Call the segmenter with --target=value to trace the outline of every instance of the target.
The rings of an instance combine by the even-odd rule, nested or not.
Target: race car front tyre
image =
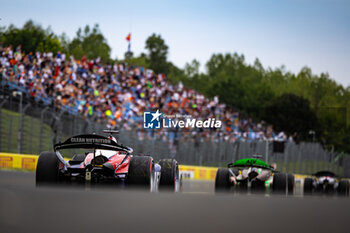
[[[38,159],[36,171],[36,185],[49,184],[53,184],[58,182],[59,180],[59,161],[55,153],[53,152],[41,152]]]
[[[217,171],[216,175],[215,184],[215,190],[216,192],[229,191],[231,187],[230,177],[230,173],[229,169],[225,168],[219,168]]]
[[[288,195],[293,195],[294,193],[295,179],[293,174],[288,174]]]
[[[285,173],[275,173],[273,177],[272,190],[274,194],[286,194],[287,186],[287,174]]]
[[[303,187],[304,195],[311,195],[313,191],[313,179],[311,178],[305,178]]]
[[[338,195],[343,196],[348,196],[349,194],[349,181],[347,180],[341,180],[339,181],[338,190]]]
[[[165,190],[163,189],[175,190],[176,186],[176,183],[179,179],[179,173],[178,164],[176,160],[174,159],[161,159],[158,164],[161,166],[161,173],[159,185],[159,188]]]
[[[146,156],[135,156],[130,159],[129,165],[128,176],[127,181],[129,185],[136,187],[145,187],[150,189],[151,190],[153,183],[155,179],[154,175],[154,162],[152,157]]]

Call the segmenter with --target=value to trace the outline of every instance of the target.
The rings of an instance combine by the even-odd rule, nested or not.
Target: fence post
[[[30,149],[30,154],[33,154],[32,145],[33,131],[33,129],[34,121],[32,116],[31,118],[30,133],[30,144],[29,151]]]
[[[2,107],[7,101],[7,99],[3,100],[0,104],[0,151],[2,151],[2,138],[3,140],[2,135]]]
[[[20,112],[20,124],[18,136],[18,152],[19,154],[23,153],[23,134],[24,128],[23,130],[24,124],[24,119],[25,111],[30,107],[30,103],[28,103],[22,110],[22,95],[21,95]]]
[[[269,142],[266,138],[265,143],[265,157],[266,163],[269,163],[269,158],[268,154],[269,146]]]
[[[12,137],[12,133],[13,119],[14,118],[10,117],[9,129],[8,134],[8,152],[15,152],[11,150],[12,148],[11,149],[12,143],[12,139],[11,141]]]
[[[289,170],[288,166],[289,167],[288,155],[289,155],[288,151],[289,147],[289,143],[284,144],[286,145],[286,147],[284,151],[284,163],[286,167],[285,173],[286,172],[287,174]]]
[[[238,141],[235,141],[236,145],[235,146],[235,152],[233,156],[234,156],[232,162],[236,162],[234,161],[238,160],[239,157],[240,143],[241,145],[240,141],[236,140]]]
[[[294,173],[299,172],[297,173],[302,173],[301,162],[301,157],[302,145],[301,143],[297,145],[296,145],[298,149],[298,153],[297,162],[296,160],[295,166]]]
[[[57,129],[56,134],[57,134],[56,136],[56,140],[57,140],[60,141],[62,136],[62,123],[60,122],[61,118],[65,111],[66,110],[61,110],[57,117],[56,118]],[[54,142],[56,143],[58,141]]]
[[[40,117],[40,132],[39,147],[39,153],[43,152],[42,151],[43,134],[44,122],[44,116],[45,112],[49,109],[49,107],[45,107],[41,112]]]

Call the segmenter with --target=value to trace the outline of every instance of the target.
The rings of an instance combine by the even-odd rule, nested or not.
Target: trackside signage
[[[181,115],[177,114],[173,115],[167,115],[160,113],[158,109],[156,112],[143,112],[143,127],[151,129],[170,128],[214,128],[216,129],[221,128],[222,124],[221,120],[217,120],[214,118],[210,118],[205,120],[193,118],[189,115]]]
[[[38,156],[34,155],[25,155],[9,153],[0,153],[0,168],[11,169],[30,170],[35,170],[37,162]]]
[[[0,153],[0,168],[10,169],[29,170],[35,170],[38,158],[38,156],[36,155],[12,154],[14,153]],[[217,169],[216,167],[207,167],[195,166],[179,165],[179,172],[183,179],[209,180],[215,180]],[[295,174],[295,181],[302,184],[303,180],[308,176]],[[67,157],[65,160],[69,160]]]

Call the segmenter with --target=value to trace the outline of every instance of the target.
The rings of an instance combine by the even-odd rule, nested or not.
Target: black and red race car
[[[323,171],[319,171],[316,173],[312,175],[312,177],[305,178],[303,186],[304,191],[304,195],[321,194],[337,194],[341,196],[349,196],[349,190],[350,184],[348,180],[346,179],[342,179],[335,174],[334,172],[325,170]]]
[[[95,184],[99,183],[110,184],[122,184],[122,186],[145,187],[151,191],[156,191],[160,188],[165,188],[176,191],[180,190],[181,182],[179,178],[178,162],[174,159],[161,159],[157,164],[151,156],[136,156],[132,155],[133,149],[124,145],[118,144],[116,139],[111,135],[117,131],[105,130],[109,134],[107,137],[94,134],[86,134],[74,136],[69,138],[65,141],[54,145],[54,152],[42,152],[39,156],[36,171],[36,184],[41,185],[45,184],[86,183]],[[71,150],[69,149],[84,150],[84,154],[75,154],[71,160],[66,161],[60,150]]]

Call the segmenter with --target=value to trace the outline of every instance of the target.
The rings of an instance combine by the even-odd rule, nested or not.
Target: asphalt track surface
[[[222,232],[345,232],[350,232],[350,199],[333,197],[305,197],[299,196],[293,197],[279,196],[214,194],[213,190],[214,186],[213,182],[203,182],[185,181],[183,187],[183,193],[150,193],[142,191],[107,188],[35,188],[34,173],[26,172],[0,171],[0,233],[15,232],[111,232]]]

